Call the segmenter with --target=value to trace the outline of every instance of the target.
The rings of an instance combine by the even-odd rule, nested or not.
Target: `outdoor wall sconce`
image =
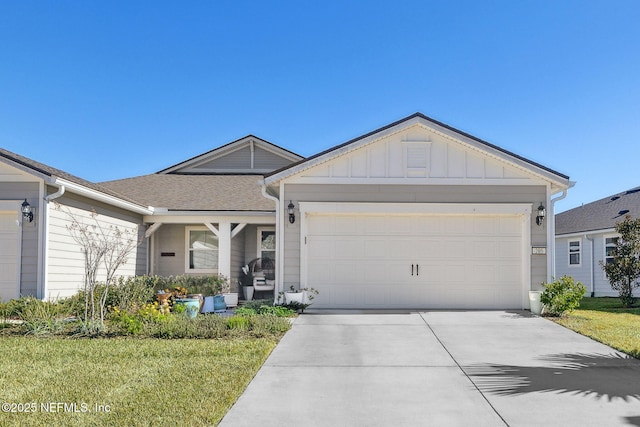
[[[289,221],[291,224],[295,223],[295,216],[294,209],[295,207],[291,200],[290,203],[288,205],[288,209]]]
[[[544,219],[546,215],[546,211],[543,205],[541,203],[537,210],[536,223],[539,227],[540,226],[543,224]]]
[[[25,200],[21,205],[21,209],[22,215],[24,220],[30,223],[31,222],[33,221],[33,213],[30,205],[27,201],[25,198]]]

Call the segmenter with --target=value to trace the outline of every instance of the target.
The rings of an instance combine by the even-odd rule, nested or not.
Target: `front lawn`
[[[566,327],[626,353],[640,359],[640,307],[623,309],[619,298],[584,298],[578,309],[561,318],[555,319],[556,322]]]
[[[0,425],[60,426],[77,425],[108,426],[118,425],[137,426],[166,425],[216,425],[241,394],[277,343],[277,338],[189,339],[172,340],[119,338],[106,339],[35,338],[10,336],[0,338],[0,384],[2,409],[0,413]]]

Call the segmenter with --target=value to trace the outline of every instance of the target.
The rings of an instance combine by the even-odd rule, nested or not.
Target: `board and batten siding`
[[[87,225],[100,224],[101,227],[117,227],[123,230],[137,230],[139,240],[144,234],[141,217],[104,205],[92,206],[90,201],[80,201],[76,199],[67,198],[57,203],[49,205],[49,220],[47,260],[47,293],[44,298],[53,300],[71,296],[84,287],[85,279],[85,266],[84,255],[79,245],[73,238],[68,228],[72,222],[70,215]],[[126,263],[118,269],[116,276],[132,276],[146,273],[146,264],[147,252],[145,239],[142,244],[132,251],[129,255]],[[103,266],[98,273],[98,281],[105,280],[105,272]],[[99,214],[92,219],[92,208]]]
[[[292,200],[296,207],[296,215],[299,219],[298,202],[353,202],[388,203],[532,203],[531,234],[531,246],[547,246],[546,237],[547,221],[542,227],[535,224],[536,206],[546,200],[546,187],[525,185],[519,186],[494,186],[434,185],[382,185],[310,184],[286,184],[282,197],[286,200]],[[297,286],[300,282],[300,220],[291,225],[287,220],[285,225],[284,242],[285,269],[283,276],[284,289],[292,285]],[[531,255],[531,288],[538,289],[547,278],[547,260],[545,255]]]

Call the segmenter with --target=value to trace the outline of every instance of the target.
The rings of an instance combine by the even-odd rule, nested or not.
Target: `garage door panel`
[[[522,308],[523,273],[522,218],[517,216],[461,215],[456,216],[438,215],[361,215],[335,215],[335,222],[324,218],[318,222],[313,214],[308,217],[307,284],[319,290],[320,294],[314,301],[314,307],[355,308]]]
[[[387,257],[388,248],[388,244],[385,240],[375,239],[367,239],[364,244],[363,251],[366,258],[370,259],[374,258],[383,259]]]
[[[19,297],[20,247],[21,231],[18,222],[19,219],[17,211],[0,211],[0,301],[7,300]]]

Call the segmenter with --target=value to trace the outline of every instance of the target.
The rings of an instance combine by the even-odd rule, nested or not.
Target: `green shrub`
[[[259,315],[257,316],[248,318],[250,323],[250,331],[252,336],[256,337],[279,336],[288,331],[291,327],[290,319],[268,315]]]
[[[69,316],[64,305],[56,302],[42,301],[33,297],[28,297],[20,299],[25,303],[21,308],[20,318],[24,321],[22,328],[29,334],[34,334],[39,335],[61,333],[65,328],[65,319]]]
[[[274,299],[272,298],[270,299],[262,299],[249,301],[243,304],[243,308],[253,309],[257,312],[260,308],[260,307],[266,305],[271,307],[274,303]]]
[[[293,317],[297,314],[296,311],[284,306],[263,305],[259,308],[258,313],[265,315],[272,315],[278,317]]]
[[[244,307],[240,307],[234,310],[236,315],[248,317],[257,315],[257,311],[255,309],[251,308]]]
[[[147,332],[150,337],[175,339],[182,338],[194,338],[213,339],[226,337],[228,333],[227,323],[225,318],[217,315],[206,315],[191,319],[186,316],[177,316],[173,315],[171,321],[147,325]]]
[[[250,323],[248,318],[240,315],[235,315],[227,318],[226,321],[227,327],[230,329],[247,330],[249,329]]]
[[[125,278],[121,276],[113,287],[113,300],[111,306],[116,306],[123,310],[133,310],[137,308],[153,302],[155,294],[155,288],[159,279],[157,276],[152,276],[144,275]]]
[[[573,277],[568,276],[564,276],[550,284],[544,284],[545,289],[541,295],[541,301],[544,305],[547,313],[554,316],[560,316],[579,307],[580,301],[586,292],[586,288],[582,283],[574,281]]]

